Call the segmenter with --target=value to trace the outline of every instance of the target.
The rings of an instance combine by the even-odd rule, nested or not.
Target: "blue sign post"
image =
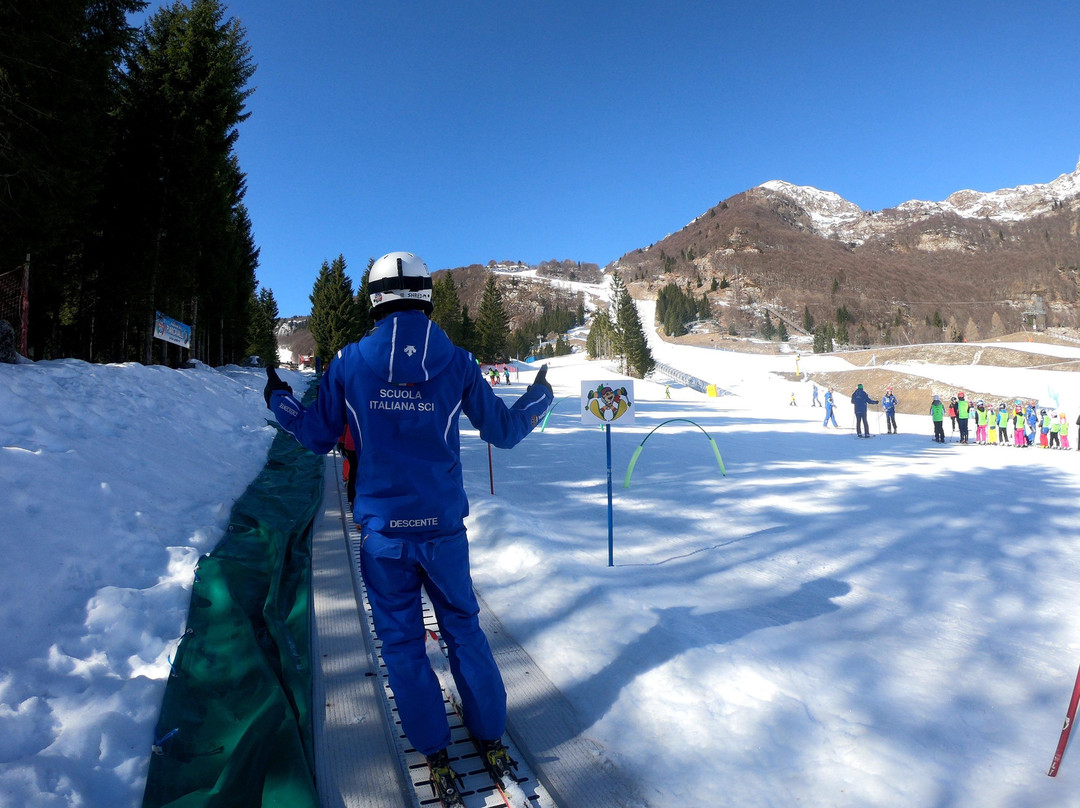
[[[610,424],[605,424],[607,464],[607,489],[608,503],[607,508],[608,530],[608,566],[613,567],[613,498],[612,475],[611,429]]]
[[[606,439],[608,543],[608,566],[613,568],[613,505],[611,423],[617,421],[624,423],[632,423],[634,418],[632,381],[621,380],[617,381],[582,381],[582,422],[588,424],[603,423]]]

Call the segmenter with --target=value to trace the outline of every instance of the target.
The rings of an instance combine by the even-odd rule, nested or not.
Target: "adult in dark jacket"
[[[877,400],[871,399],[864,389],[862,384],[858,384],[857,388],[851,396],[851,402],[853,406],[855,414],[856,432],[858,437],[870,437],[867,416],[867,404],[878,404]]]
[[[430,318],[432,281],[425,262],[408,252],[385,255],[372,265],[367,281],[376,325],[364,338],[341,349],[322,377],[315,402],[306,409],[282,381],[268,382],[267,403],[284,429],[310,450],[324,454],[334,447],[347,421],[355,444],[357,473],[353,515],[361,533],[361,569],[402,727],[411,744],[427,757],[433,782],[444,802],[459,790],[459,777],[450,766],[446,748],[452,740],[439,683],[425,655],[426,633],[421,610],[421,585],[429,594],[448,649],[450,667],[461,697],[466,728],[483,746],[483,762],[497,777],[509,776],[512,763],[501,740],[506,722],[506,694],[502,678],[478,619],[479,606],[472,588],[465,523],[468,507],[460,459],[459,416],[464,413],[486,443],[511,449],[535,427],[554,398],[544,368],[511,407],[494,393],[472,355],[454,344]]]

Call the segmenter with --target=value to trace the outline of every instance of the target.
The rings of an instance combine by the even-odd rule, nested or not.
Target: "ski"
[[[495,790],[507,808],[553,808],[552,804],[538,784],[534,797],[530,798],[522,788],[519,781],[514,779],[512,775],[501,777],[491,770],[484,759],[484,750],[479,741],[470,735],[471,739],[484,770],[490,778]],[[451,707],[459,720],[464,721],[463,708],[449,667],[449,663],[437,634],[433,629],[428,628],[427,652],[430,663],[439,681]]]

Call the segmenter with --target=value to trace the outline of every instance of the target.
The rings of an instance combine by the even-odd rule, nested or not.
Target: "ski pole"
[[[1055,753],[1047,776],[1053,777],[1057,775],[1059,766],[1068,742],[1080,698],[1080,671],[1079,669],[1063,726]]]

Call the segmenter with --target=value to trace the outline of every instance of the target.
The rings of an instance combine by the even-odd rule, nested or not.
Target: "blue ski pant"
[[[479,607],[472,587],[466,534],[464,530],[452,535],[417,540],[393,538],[365,531],[362,539],[361,569],[382,651],[403,731],[416,749],[427,756],[444,748],[450,743],[450,731],[440,685],[427,657],[421,595],[423,585],[433,605],[443,641],[447,644],[449,664],[461,700],[466,728],[477,740],[501,739],[506,724],[506,693],[502,678],[478,619]]]

